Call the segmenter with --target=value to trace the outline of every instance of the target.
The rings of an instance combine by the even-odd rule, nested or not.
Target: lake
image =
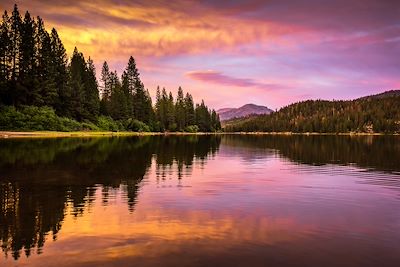
[[[0,235],[2,246],[0,266],[249,266],[400,266],[400,136],[318,136],[195,135],[191,136],[154,136],[132,137],[37,139],[0,139]]]

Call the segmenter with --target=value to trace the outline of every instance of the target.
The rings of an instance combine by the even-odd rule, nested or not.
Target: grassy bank
[[[48,131],[28,131],[24,132],[12,131],[0,131],[0,138],[47,138],[70,137],[109,137],[116,136],[114,137],[131,136],[140,136],[163,135],[261,135],[284,135],[288,136],[293,135],[323,135],[330,136],[334,135],[351,136],[371,136],[390,135],[394,135],[398,136],[399,134],[371,133],[303,133],[281,132],[217,132],[211,133],[199,132],[195,133],[181,132],[166,132],[162,133],[158,132],[140,132],[122,131],[118,132],[106,131],[76,131],[70,132]]]
[[[24,132],[10,131],[0,131],[0,138],[47,138],[70,137],[110,137],[114,136],[118,137],[127,136],[140,136],[163,135],[202,135],[225,134],[223,133],[206,133],[200,132],[196,133],[180,132],[166,132],[162,133],[158,132],[137,132],[123,131],[119,132],[103,131],[78,131],[70,132],[48,131],[28,131]]]
[[[155,135],[160,133],[137,132],[122,132],[100,131],[78,131],[70,132],[48,131],[30,131],[24,132],[4,131],[0,131],[0,138],[31,138],[38,137],[42,138],[65,137],[92,137],[115,136],[134,136]]]
[[[296,132],[224,132],[224,134],[241,135],[307,135],[336,135],[357,136],[368,136],[389,135],[400,135],[400,134],[396,133],[373,133],[353,132],[333,133],[329,133],[309,132],[302,133]]]

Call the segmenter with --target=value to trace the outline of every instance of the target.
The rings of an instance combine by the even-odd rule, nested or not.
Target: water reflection
[[[266,149],[270,153],[278,153],[283,157],[302,164],[319,165],[331,164],[348,165],[354,165],[363,168],[368,168],[381,171],[396,172],[400,172],[400,136],[340,136],[328,135],[324,136],[316,135],[312,135],[308,136],[304,135],[270,136],[248,135],[228,135],[223,138],[223,145],[238,148],[246,148],[251,152],[247,155],[251,158],[255,156],[254,150],[261,150],[264,155]]]
[[[164,178],[166,170],[176,164],[176,172],[181,179],[183,167],[190,172],[194,157],[204,164],[207,156],[215,154],[219,146],[220,138],[215,136],[208,136],[200,138],[192,136],[188,138],[180,137],[160,137],[112,138],[78,139],[44,139],[22,140],[0,140],[0,220],[2,247],[5,254],[12,253],[13,258],[18,259],[22,249],[28,257],[33,248],[37,247],[40,254],[45,241],[45,237],[49,232],[56,239],[66,213],[66,209],[69,204],[72,208],[71,213],[75,216],[83,215],[84,209],[90,207],[95,198],[96,186],[101,184],[102,198],[103,205],[107,205],[113,188],[121,188],[126,196],[129,210],[133,211],[140,183],[151,164],[154,156],[159,174]]]
[[[400,215],[395,211],[399,203],[398,193],[392,188],[399,188],[400,158],[399,137],[299,136],[239,136],[235,135],[211,136],[169,136],[123,138],[0,140],[0,236],[5,257],[0,260],[0,264],[26,264],[34,266],[51,266],[56,260],[60,266],[128,265],[134,262],[141,266],[207,266],[315,266],[397,266],[400,259],[397,253],[400,240]]]

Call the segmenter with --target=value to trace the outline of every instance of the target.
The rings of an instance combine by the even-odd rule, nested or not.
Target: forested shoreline
[[[388,133],[400,133],[400,90],[393,90],[378,95],[365,97],[353,100],[344,101],[310,100],[294,103],[268,115],[255,116],[247,118],[240,118],[225,122],[224,130],[230,132],[282,132],[305,133]]]
[[[156,101],[154,105],[148,91],[141,80],[139,71],[136,65],[135,59],[131,56],[128,61],[127,66],[120,77],[116,71],[110,70],[106,60],[102,66],[100,82],[96,77],[96,71],[93,61],[90,57],[86,58],[76,47],[70,60],[55,28],[50,33],[46,30],[43,20],[39,17],[33,18],[28,11],[22,17],[16,4],[11,14],[5,11],[2,17],[0,29],[0,130],[17,130],[22,131],[43,130],[66,131],[92,130],[121,131],[146,131],[162,132],[166,131],[207,132],[219,131],[221,127],[219,118],[215,110],[210,110],[202,100],[200,104],[195,104],[191,95],[179,87],[176,98],[164,88],[157,88]]]

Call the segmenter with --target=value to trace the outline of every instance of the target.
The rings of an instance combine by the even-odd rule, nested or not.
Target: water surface
[[[53,266],[57,261],[57,266],[309,266],[400,266],[400,137],[380,136],[251,136],[226,135],[222,136],[170,136],[107,138],[88,138],[0,140],[0,236],[2,247],[0,266]]]

